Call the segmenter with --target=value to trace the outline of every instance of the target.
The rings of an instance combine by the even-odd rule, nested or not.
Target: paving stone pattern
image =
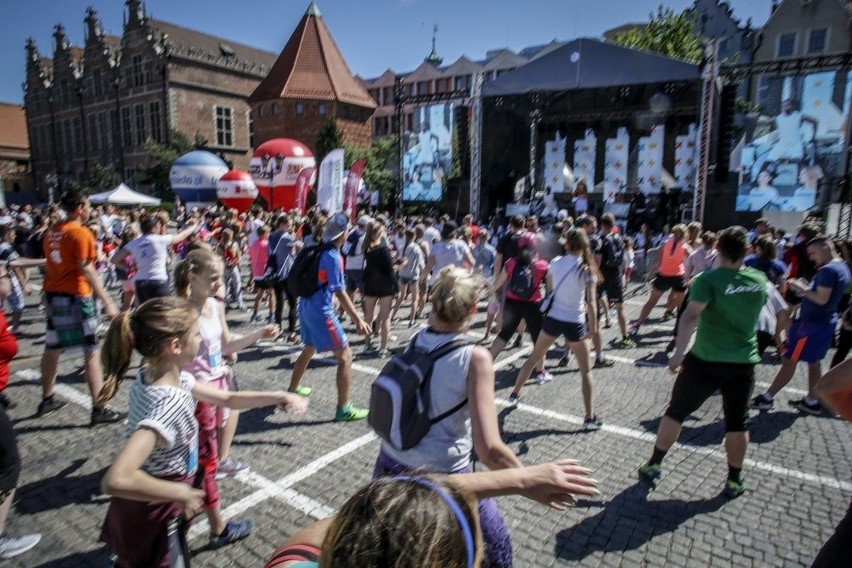
[[[743,471],[749,490],[732,503],[719,496],[726,474],[720,399],[715,397],[687,421],[680,442],[665,459],[663,476],[653,492],[637,480],[636,467],[649,456],[659,419],[668,401],[673,380],[658,352],[669,340],[671,324],[652,321],[663,313],[656,309],[637,349],[610,349],[607,353],[639,363],[618,362],[613,368],[594,370],[596,411],[606,424],[602,431],[587,434],[580,429],[583,412],[576,362],[564,368],[555,367],[560,351],[553,349],[548,360],[556,380],[543,386],[527,385],[517,409],[507,409],[504,402],[524,357],[519,357],[496,372],[500,425],[504,438],[527,465],[571,456],[593,470],[602,494],[562,513],[516,496],[498,500],[512,534],[516,566],[807,566],[847,509],[852,494],[850,426],[835,418],[803,416],[785,404],[807,387],[803,368],[799,370],[788,392],[781,393],[773,413],[753,413],[749,464]],[[342,504],[370,476],[379,445],[365,422],[341,424],[332,422],[336,402],[334,363],[320,358],[312,363],[302,384],[313,388],[308,416],[297,418],[267,409],[243,411],[233,454],[252,463],[251,474],[220,482],[223,507],[254,519],[256,530],[247,540],[215,552],[205,551],[206,524],[194,528],[192,546],[199,550],[193,566],[260,567],[289,534]],[[25,314],[19,359],[7,393],[19,406],[9,412],[16,424],[23,469],[9,528],[13,532],[41,531],[45,537],[36,549],[5,564],[11,567],[56,566],[109,567],[109,555],[97,541],[108,502],[98,485],[125,435],[121,426],[88,427],[87,390],[80,371],[81,358],[72,354],[62,359],[59,397],[78,394],[66,408],[42,420],[32,417],[40,398],[38,358],[43,348],[44,323],[34,295]],[[241,353],[234,368],[243,389],[285,389],[298,350],[279,342],[266,341]],[[356,362],[351,401],[362,406],[368,402],[370,382],[384,361],[362,353],[363,341],[352,334]],[[251,331],[247,313],[230,312],[228,318],[235,333]],[[758,383],[770,383],[777,367],[770,356],[757,370]],[[634,317],[644,297],[644,289],[637,288],[625,308]],[[412,332],[405,325],[393,328],[401,346]],[[484,308],[472,325],[472,332],[483,332]],[[116,407],[126,408],[126,383],[116,399]],[[618,335],[617,326],[605,331],[605,341],[614,341]],[[257,499],[258,491],[275,483],[275,489]],[[508,348],[498,361],[518,352]]]

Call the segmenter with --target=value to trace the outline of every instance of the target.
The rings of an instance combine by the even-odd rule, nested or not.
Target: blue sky
[[[375,77],[388,68],[403,72],[415,68],[430,51],[432,26],[438,24],[438,53],[449,63],[463,54],[475,59],[483,57],[488,49],[507,47],[516,50],[526,46],[584,36],[598,37],[606,30],[624,23],[646,21],[650,12],[657,10],[658,0],[319,0],[317,4],[353,72],[366,77]],[[52,54],[52,31],[55,23],[63,23],[71,42],[77,46],[83,43],[85,10],[90,4],[96,9],[106,32],[121,36],[124,0],[10,0],[0,24],[0,101],[21,102],[25,63],[24,45],[27,37],[34,37],[43,56]],[[309,4],[309,0],[282,0],[264,3],[262,9],[254,8],[260,3],[219,0],[147,0],[147,13],[156,18],[275,52],[281,50]],[[769,15],[771,0],[733,0],[735,16],[743,20],[751,18],[755,26],[761,25]],[[665,5],[680,10],[692,5],[691,0],[666,0]]]

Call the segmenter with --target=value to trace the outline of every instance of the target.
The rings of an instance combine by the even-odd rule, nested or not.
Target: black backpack
[[[430,407],[429,386],[434,363],[441,358],[455,350],[471,344],[467,339],[459,338],[449,342],[427,353],[416,348],[416,335],[405,351],[392,357],[372,385],[368,421],[376,433],[397,450],[407,450],[417,445],[429,431],[431,426],[450,416],[465,406],[468,402],[466,398],[454,407],[435,417],[430,417]]]
[[[307,297],[311,296],[328,283],[320,285],[318,281],[319,267],[320,258],[323,252],[330,249],[331,245],[319,244],[306,247],[299,252],[294,261],[287,278],[287,285],[289,290],[294,296],[301,297]]]
[[[532,263],[523,261],[519,256],[516,262],[509,280],[509,290],[518,298],[525,300],[531,297],[534,292],[534,277]]]
[[[624,243],[620,236],[616,234],[610,234],[605,237],[605,244],[608,248],[608,253],[607,258],[604,264],[606,268],[617,269],[621,267],[624,261]]]

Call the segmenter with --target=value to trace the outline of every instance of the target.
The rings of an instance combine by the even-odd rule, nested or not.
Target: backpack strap
[[[433,363],[457,349],[470,345],[472,343],[465,338],[460,337],[436,348],[427,354],[433,361]],[[469,402],[466,396],[461,402],[443,413],[431,419],[429,423],[433,425],[443,420],[456,412],[465,406]],[[431,378],[431,372],[424,382],[422,388],[426,390]]]

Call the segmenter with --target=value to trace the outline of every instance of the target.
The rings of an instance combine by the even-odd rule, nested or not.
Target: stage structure
[[[678,203],[681,194],[691,194],[693,187],[676,187],[675,177],[671,175],[677,165],[675,141],[680,137],[695,135],[700,110],[702,81],[700,67],[690,63],[591,39],[584,38],[572,41],[486,84],[483,89],[483,115],[482,213],[488,213],[516,201],[511,193],[518,182],[525,177],[528,191],[523,200],[527,202],[544,195],[548,186],[560,207],[572,207],[571,195],[574,187],[553,186],[553,164],[563,162],[574,167],[565,169],[564,184],[579,183],[582,178],[589,192],[590,212],[598,214],[607,208],[627,206],[634,188],[642,187],[649,200],[656,201],[661,189],[678,195],[658,201],[675,204],[672,215],[681,221],[683,212]],[[564,156],[545,156],[543,140],[562,140],[566,140]],[[693,180],[696,174],[678,169],[680,180]],[[543,175],[545,164],[550,168],[547,178]]]
[[[465,151],[469,153],[471,165],[469,175],[470,182],[469,199],[471,212],[478,211],[481,165],[481,119],[482,111],[481,92],[484,79],[481,72],[476,72],[473,77],[471,89],[419,95],[408,95],[403,76],[396,76],[394,90],[394,129],[398,134],[397,156],[398,166],[397,188],[394,198],[394,210],[400,212],[404,202],[440,202],[444,197],[444,193],[453,158],[451,139],[455,128],[458,141],[464,140]],[[413,131],[406,131],[405,114],[407,109],[413,112]],[[463,120],[456,120],[461,115],[469,115]]]

